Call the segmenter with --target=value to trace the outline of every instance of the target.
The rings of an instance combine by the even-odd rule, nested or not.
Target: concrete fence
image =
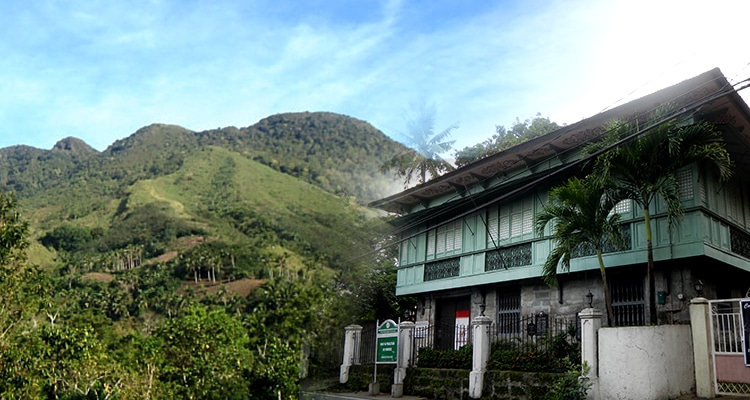
[[[588,399],[639,400],[663,400],[678,397],[692,392],[694,388],[695,378],[691,329],[689,325],[673,325],[601,328],[602,313],[595,309],[585,309],[579,314],[582,321],[582,359],[590,366],[589,377],[592,384]]]
[[[710,387],[710,361],[707,355],[707,334],[705,315],[705,304],[691,305],[692,330],[690,325],[669,325],[607,328],[601,326],[602,312],[593,308],[587,308],[579,313],[581,324],[581,358],[590,368],[587,376],[592,384],[588,397],[592,400],[606,399],[623,400],[664,400],[695,392],[702,397],[711,397]],[[476,400],[482,397],[487,378],[492,379],[487,370],[487,362],[490,351],[492,320],[482,315],[472,320],[473,363],[468,378],[468,396]],[[412,361],[408,355],[412,354],[414,323],[402,322],[398,352],[403,356],[395,367],[391,395],[400,398],[403,394],[403,383]],[[348,379],[349,370],[355,362],[360,336],[361,327],[351,325],[347,330],[345,352],[341,369],[340,382],[345,383]],[[694,352],[694,337],[699,338]]]

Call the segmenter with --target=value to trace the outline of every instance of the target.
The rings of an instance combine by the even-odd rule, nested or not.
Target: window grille
[[[450,259],[437,261],[425,264],[424,271],[424,281],[428,281],[442,279],[459,276],[460,272],[460,258],[454,258]]]
[[[520,290],[516,288],[511,288],[507,289],[500,289],[498,292],[498,310],[497,329],[498,335],[509,334],[517,334],[521,332],[520,320],[521,312],[521,301]]]
[[[732,227],[730,230],[730,251],[746,258],[750,258],[750,236],[741,231],[737,229]]]
[[[524,244],[500,248],[496,250],[487,252],[485,255],[485,271],[491,271],[516,267],[524,266],[532,264],[532,258],[531,243],[526,243]]]
[[[609,253],[619,251],[630,250],[632,249],[631,230],[630,224],[625,224],[621,226],[624,240],[623,247],[621,248],[616,248],[607,237],[602,245],[602,253]],[[581,244],[575,249],[571,255],[572,258],[591,256],[596,254],[594,246],[590,243],[586,242]]]
[[[625,277],[615,275],[610,280],[610,290],[615,326],[640,326],[645,325],[645,302],[643,280],[639,278]]]
[[[682,169],[676,173],[676,177],[680,196],[680,200],[690,200],[694,198],[694,189],[691,169]]]
[[[629,200],[623,200],[617,203],[613,209],[611,213],[623,214],[630,213],[631,211],[632,200],[627,199]]]

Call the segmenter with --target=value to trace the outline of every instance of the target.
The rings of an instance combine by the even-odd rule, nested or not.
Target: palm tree
[[[457,128],[457,124],[452,125],[439,133],[434,134],[435,120],[435,106],[427,107],[422,106],[416,117],[412,118],[407,121],[408,132],[405,136],[403,144],[410,148],[388,159],[380,168],[380,172],[386,173],[394,169],[397,178],[404,178],[404,187],[408,187],[415,174],[419,183],[425,183],[428,179],[436,177],[455,169],[450,162],[440,156],[450,151],[455,141],[447,141],[453,130]]]
[[[592,246],[597,256],[601,275],[609,326],[613,325],[614,318],[605,267],[602,256],[602,250],[605,244],[609,243],[618,248],[624,243],[623,235],[619,224],[620,214],[611,212],[620,199],[611,195],[613,192],[606,190],[599,180],[589,177],[580,179],[573,177],[562,185],[550,190],[549,201],[535,218],[535,229],[538,235],[544,235],[545,227],[553,221],[552,236],[556,246],[548,256],[543,268],[543,278],[546,284],[553,287],[557,286],[557,276],[558,266],[564,271],[569,271],[571,258],[575,252],[586,246]]]
[[[657,110],[647,126],[652,126],[649,130],[644,129],[636,123],[614,122],[607,127],[608,138],[599,144],[600,148],[619,141],[624,141],[601,154],[595,161],[595,173],[602,179],[608,180],[613,185],[624,192],[626,197],[631,199],[643,209],[647,250],[647,279],[649,298],[649,324],[657,323],[651,219],[650,205],[659,197],[663,199],[667,207],[668,230],[682,215],[682,207],[679,190],[679,185],[676,175],[679,169],[696,162],[700,167],[712,167],[722,181],[727,180],[731,174],[731,162],[720,132],[715,125],[707,122],[688,123],[685,119],[668,118],[668,109]]]

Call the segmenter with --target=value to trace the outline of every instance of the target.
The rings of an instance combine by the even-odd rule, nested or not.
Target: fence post
[[[714,382],[714,371],[712,353],[713,342],[710,334],[711,324],[709,303],[707,299],[702,297],[691,299],[689,308],[691,328],[693,341],[693,353],[695,373],[696,391],[697,396],[703,398],[713,398],[716,396]]]
[[[358,325],[350,325],[345,327],[345,338],[342,365],[340,367],[340,374],[339,381],[343,384],[348,382],[349,376],[349,369],[355,362],[355,355],[358,355],[360,347],[362,326]]]
[[[472,368],[469,379],[469,397],[475,399],[481,398],[483,386],[483,379],[487,366],[490,350],[490,339],[489,328],[492,322],[491,318],[483,315],[477,317],[472,320]]]
[[[581,320],[581,361],[589,366],[589,372],[587,377],[592,382],[591,391],[588,397],[590,399],[599,399],[598,364],[598,331],[601,327],[602,312],[594,308],[587,308],[578,313]]]
[[[402,321],[399,326],[398,351],[397,364],[394,370],[394,381],[391,390],[391,397],[403,397],[403,382],[406,375],[407,368],[412,365],[413,345],[413,334],[415,326],[415,323],[410,321]]]

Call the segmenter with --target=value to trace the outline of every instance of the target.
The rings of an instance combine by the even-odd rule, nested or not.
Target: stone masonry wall
[[[365,366],[361,365],[353,365],[350,370],[349,381],[343,385],[346,390],[357,392],[367,392],[369,388],[369,384],[373,381],[373,377],[374,369],[373,365],[369,365]],[[377,370],[377,381],[379,384],[380,392],[386,394],[390,394],[393,382],[395,365],[378,365]]]
[[[410,395],[423,397],[435,400],[460,400],[469,399],[469,370],[445,369],[409,368],[404,383],[404,393]]]
[[[469,399],[469,370],[441,369],[409,368],[404,384],[404,394],[423,397],[436,400],[460,400]],[[484,379],[484,386],[482,392],[482,399],[493,400],[528,400],[541,399],[548,391],[558,375],[550,373],[535,373],[491,370],[486,372]]]

